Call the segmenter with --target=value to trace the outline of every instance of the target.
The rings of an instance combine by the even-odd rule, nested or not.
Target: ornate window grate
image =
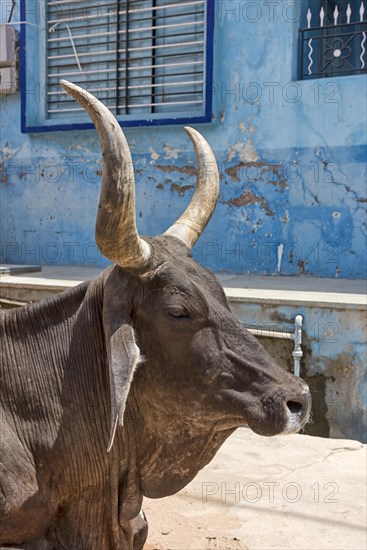
[[[339,2],[327,1],[318,3],[318,9],[314,12],[309,8],[306,15],[307,27],[300,30],[300,80],[306,79],[366,74],[367,70],[367,58],[366,54],[367,44],[367,23],[364,2],[346,2],[339,0]]]
[[[50,0],[45,2],[46,23],[43,32],[33,40],[31,27],[26,29],[29,44],[37,40],[40,49],[44,43],[46,53],[38,71],[43,78],[43,117],[45,125],[53,129],[67,129],[68,124],[73,125],[87,123],[88,119],[83,110],[73,99],[60,89],[59,79],[69,80],[83,87],[104,102],[124,125],[143,125],[192,121],[211,121],[213,8],[213,0],[91,0],[87,2],[79,0]],[[25,59],[29,69],[33,62],[24,36]]]

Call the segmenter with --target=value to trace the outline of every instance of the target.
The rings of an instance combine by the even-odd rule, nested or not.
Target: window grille
[[[367,15],[364,2],[357,0],[348,2],[344,0],[326,0],[319,2],[311,2],[306,15],[306,28],[300,29],[300,79],[305,79],[366,74],[367,70],[367,58],[366,54],[367,44]]]
[[[44,106],[44,121],[55,128],[59,125],[72,124],[86,124],[89,120],[84,111],[70,96],[60,89],[59,79],[69,80],[81,86],[103,101],[125,126],[196,121],[211,121],[213,0],[120,0],[112,1],[48,0],[46,4],[46,22],[44,36],[46,48],[46,58],[43,72],[45,81]],[[32,62],[26,53],[26,63]]]

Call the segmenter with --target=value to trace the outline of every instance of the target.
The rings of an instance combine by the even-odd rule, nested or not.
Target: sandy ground
[[[271,438],[260,437],[246,429],[240,429],[228,439],[214,459],[186,488],[176,495],[162,499],[144,499],[144,509],[148,517],[150,532],[144,550],[253,550],[257,549],[348,550],[367,550],[366,525],[366,446],[356,441],[326,439],[304,435],[282,436]]]

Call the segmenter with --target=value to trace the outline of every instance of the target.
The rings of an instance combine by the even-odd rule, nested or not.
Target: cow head
[[[186,128],[195,148],[198,164],[197,186],[192,201],[180,219],[162,235],[154,238],[141,238],[136,229],[134,179],[130,151],[120,126],[105,106],[90,94],[73,84],[62,81],[63,87],[79,101],[92,118],[100,137],[103,153],[102,188],[96,224],[96,241],[102,253],[116,264],[110,271],[105,284],[103,316],[109,363],[111,403],[111,429],[109,449],[112,445],[117,425],[123,425],[127,396],[131,389],[130,409],[135,425],[145,432],[146,448],[140,453],[148,455],[149,439],[161,440],[162,447],[180,437],[177,431],[172,432],[172,425],[179,423],[192,440],[208,432],[214,439],[218,433],[227,434],[246,422],[256,433],[264,435],[295,433],[306,424],[310,410],[310,396],[308,386],[302,381],[278,366],[261,345],[230,312],[222,287],[212,274],[192,259],[191,250],[213,213],[219,192],[219,177],[214,155],[204,138],[195,130]],[[153,489],[146,492],[158,496]],[[171,462],[179,461],[177,454]]]

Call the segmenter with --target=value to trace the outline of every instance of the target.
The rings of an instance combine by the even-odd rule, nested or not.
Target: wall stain
[[[5,184],[3,185],[8,187],[9,183],[8,174],[6,174],[6,162],[16,156],[19,151],[20,147],[12,149],[9,146],[8,142],[5,142],[0,152],[0,163],[1,183]]]
[[[265,198],[254,194],[249,190],[247,190],[238,197],[225,202],[228,206],[237,206],[235,207],[245,206],[249,204],[253,204],[255,205],[260,204],[264,211],[267,216],[275,216],[275,212],[271,210],[269,205]]]
[[[306,268],[308,262],[305,260],[300,259],[299,261],[298,259],[297,265],[299,269],[302,274],[306,274],[309,273],[307,269]]]
[[[275,186],[279,186],[282,193],[288,186],[283,172],[283,168],[282,164],[274,164],[261,161],[261,162],[255,161],[257,162],[239,162],[234,166],[226,169],[225,172],[233,181],[237,182],[241,181],[241,176],[240,171],[243,169],[254,168],[259,170],[259,176],[254,180],[267,183]]]
[[[190,176],[196,175],[197,173],[196,167],[185,165],[187,166],[165,165],[154,165],[154,168],[161,171],[169,173],[178,172],[186,174]]]
[[[193,188],[193,186],[191,185],[187,185],[181,186],[175,183],[172,183],[170,188],[172,192],[176,191],[179,195],[180,196],[184,196],[186,192],[187,191]]]
[[[361,364],[353,353],[345,351],[333,357],[324,357],[326,385],[328,400],[327,418],[330,425],[330,436],[339,438],[348,433],[350,437],[365,443],[366,439],[365,423],[366,406],[364,401],[358,397],[358,389],[365,380],[364,370]],[[350,411],[348,415],[343,415],[343,411]]]
[[[0,162],[1,183],[5,186],[8,186],[9,184],[9,178],[8,174],[5,174],[5,171],[2,170],[2,167]]]
[[[169,185],[170,187],[171,192],[177,192],[180,197],[181,195],[181,197],[185,195],[186,191],[190,190],[195,186],[186,184],[187,185],[181,185],[172,181],[170,178],[166,178],[164,182],[162,184],[162,182],[156,185],[156,189],[163,190],[164,190],[166,185]],[[185,178],[180,178],[180,180],[185,180]]]

